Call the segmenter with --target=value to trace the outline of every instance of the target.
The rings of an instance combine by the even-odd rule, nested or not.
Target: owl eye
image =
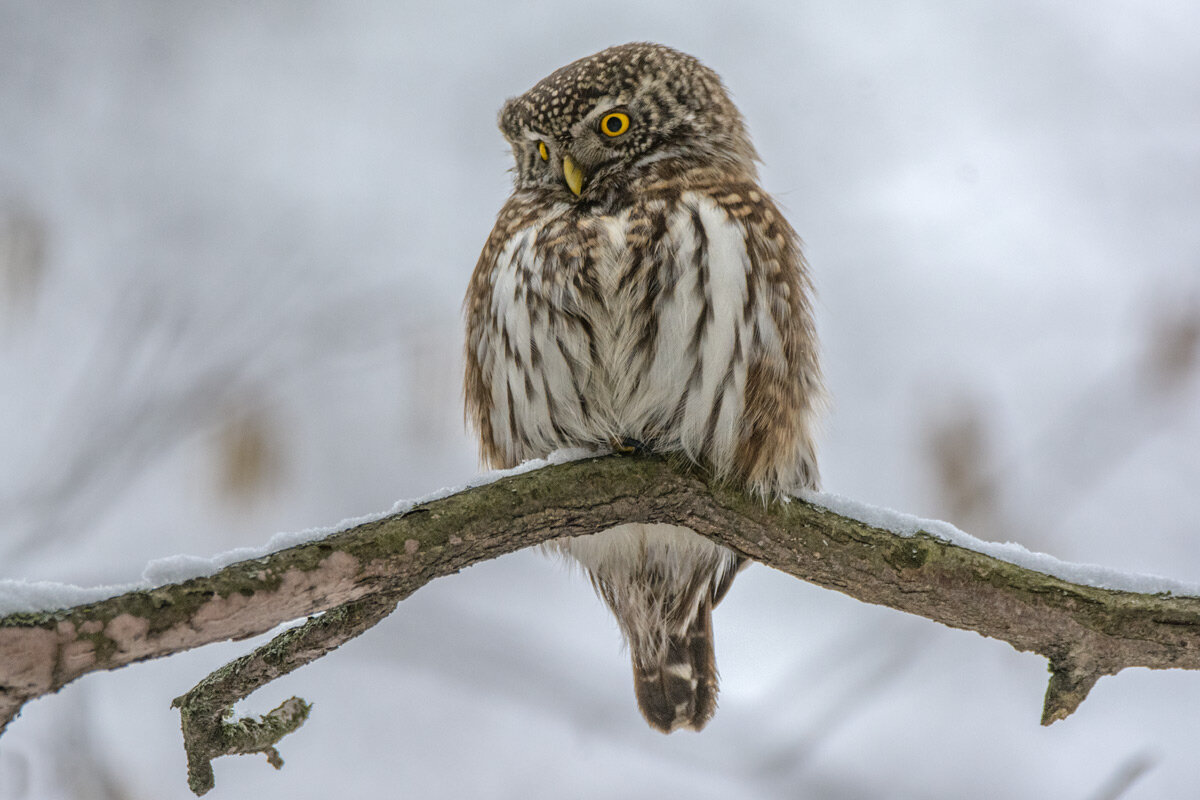
[[[600,130],[608,137],[613,138],[621,135],[627,131],[630,125],[630,120],[628,115],[622,112],[613,112],[604,116],[600,122]]]
[[[548,149],[546,145],[543,141],[538,141],[538,152],[541,160],[545,161],[549,161],[549,154]]]

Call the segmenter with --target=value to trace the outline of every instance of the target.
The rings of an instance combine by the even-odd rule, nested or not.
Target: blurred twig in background
[[[219,459],[217,479],[220,494],[240,504],[251,502],[277,487],[282,477],[283,463],[280,438],[267,413],[261,409],[247,409],[232,414],[222,423],[218,436],[218,451]]]
[[[0,333],[9,333],[32,312],[44,276],[46,261],[46,232],[40,219],[33,213],[20,207],[12,206],[7,208],[0,207]]]
[[[1171,300],[1165,300],[1156,305],[1149,317],[1145,354],[1139,367],[1145,382],[1145,394],[1150,399],[1167,399],[1182,387],[1200,371],[1200,289]]]
[[[934,477],[944,517],[965,530],[975,531],[980,536],[994,537],[997,524],[1001,523],[998,507],[1000,489],[993,465],[996,455],[988,434],[987,422],[978,403],[964,398],[941,417],[928,424],[925,448]]]
[[[776,735],[758,734],[761,740],[753,750],[758,756],[739,765],[748,779],[780,793],[797,784],[810,769],[822,744],[846,726],[856,713],[876,702],[889,691],[922,654],[932,635],[931,627],[910,625],[905,623],[866,629],[822,652],[814,654],[803,666],[796,669],[770,691],[760,706],[744,716],[748,720],[769,719],[768,707],[777,707],[781,702],[794,706],[794,712],[786,716],[792,730]],[[827,689],[822,684],[834,684]]]
[[[1156,765],[1158,759],[1146,753],[1139,753],[1134,754],[1119,764],[1107,778],[1102,786],[1093,794],[1089,796],[1089,800],[1118,800],[1127,793],[1140,778]]]

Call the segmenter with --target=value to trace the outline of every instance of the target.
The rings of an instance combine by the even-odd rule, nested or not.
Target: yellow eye
[[[620,112],[615,112],[605,115],[601,120],[600,125],[600,129],[607,137],[615,137],[619,136],[627,131],[630,124],[630,120],[627,114]]]
[[[538,152],[540,156],[543,161],[548,161],[549,157],[548,149],[545,143],[539,140],[538,145]]]

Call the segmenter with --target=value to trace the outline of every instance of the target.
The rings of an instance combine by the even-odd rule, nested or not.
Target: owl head
[[[499,114],[499,127],[511,145],[516,163],[517,189],[541,189],[570,201],[600,197],[620,189],[658,163],[663,167],[713,166],[754,178],[756,157],[741,117],[716,74],[692,57],[659,44],[635,43],[613,47],[574,62],[552,73],[524,94],[507,101]]]

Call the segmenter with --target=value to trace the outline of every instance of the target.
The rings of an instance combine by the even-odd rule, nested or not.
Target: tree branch
[[[252,637],[290,620],[336,608],[362,611],[348,623],[334,617],[284,633],[295,646],[272,662],[269,645],[219,671],[181,699],[185,725],[226,736],[223,746],[188,747],[192,765],[227,752],[272,752],[277,736],[249,733],[234,742],[221,717],[228,704],[271,679],[321,655],[382,619],[396,603],[429,581],[475,563],[558,537],[591,534],[625,522],[678,523],[776,569],[870,603],[880,604],[1008,642],[1017,649],[1047,656],[1052,672],[1041,719],[1045,725],[1073,713],[1099,677],[1132,667],[1200,669],[1200,598],[1142,594],[1081,586],[957,546],[923,532],[910,537],[883,530],[802,501],[767,506],[733,489],[710,485],[687,469],[656,458],[603,457],[526,472],[418,506],[405,513],[356,526],[318,541],[226,567],[217,574],[53,612],[13,614],[0,619],[0,732],[29,700],[55,691],[80,676],[222,640]],[[298,708],[278,709],[272,729],[280,736],[297,725]]]
[[[267,644],[213,672],[185,695],[176,698],[171,705],[180,709],[185,749],[188,756],[189,787],[200,796],[215,785],[211,760],[224,755],[264,753],[272,766],[279,770],[283,762],[274,746],[281,739],[301,726],[307,719],[311,707],[300,698],[292,697],[261,718],[243,718],[228,722],[234,704],[267,683],[324,655],[372,627],[391,613],[400,598],[381,592],[338,607],[278,635]]]

